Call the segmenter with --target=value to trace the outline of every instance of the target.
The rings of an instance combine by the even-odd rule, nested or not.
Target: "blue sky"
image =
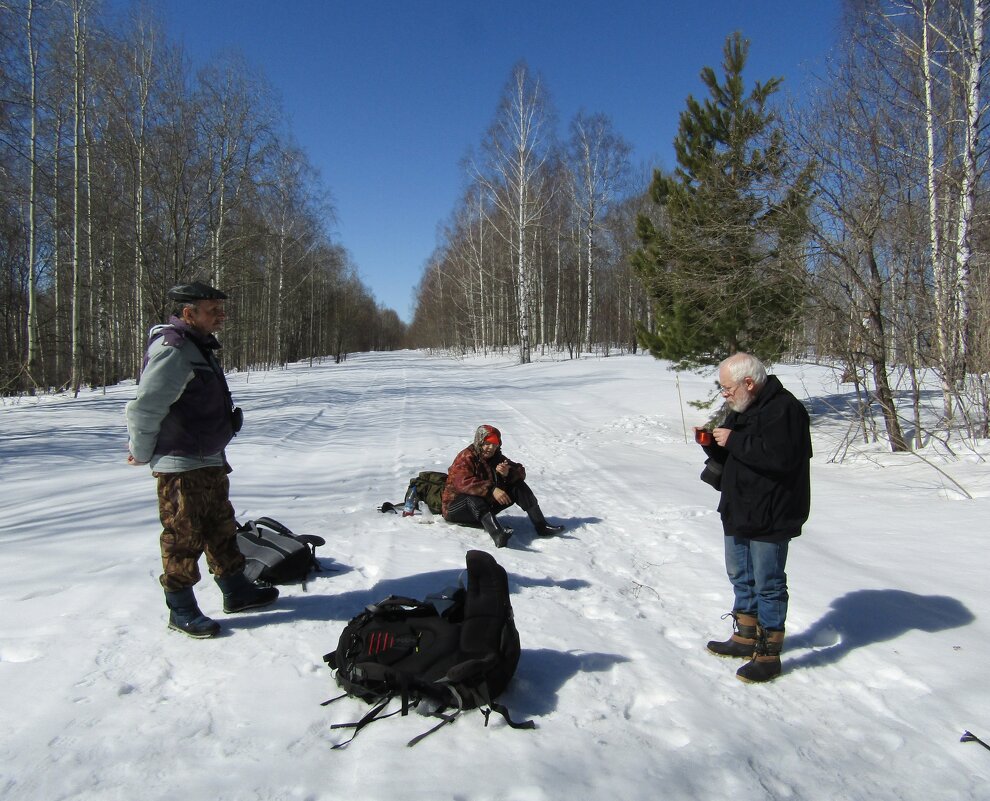
[[[800,94],[810,72],[820,67],[837,34],[841,0],[724,0],[717,2],[541,0],[486,2],[462,0],[152,0],[172,41],[182,44],[195,66],[226,50],[236,49],[268,80],[283,99],[287,125],[330,189],[337,209],[336,239],[349,250],[362,278],[378,300],[409,322],[413,312],[413,288],[437,242],[437,231],[452,213],[466,183],[461,159],[482,141],[514,64],[521,59],[542,76],[556,110],[560,134],[579,110],[608,115],[616,131],[633,145],[633,164],[646,176],[654,166],[673,166],[671,143],[687,96],[705,94],[698,75],[703,66],[719,67],[725,36],[738,29],[751,41],[747,82],[782,76],[786,93]]]

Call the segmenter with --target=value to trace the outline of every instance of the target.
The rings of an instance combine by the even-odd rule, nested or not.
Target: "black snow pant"
[[[482,497],[465,494],[458,495],[449,503],[445,519],[449,522],[478,527],[482,526],[481,519],[487,513],[491,513],[493,516],[517,503],[525,513],[539,505],[533,492],[525,482],[521,481],[507,487],[502,487],[510,496],[513,502],[507,505],[502,505]]]

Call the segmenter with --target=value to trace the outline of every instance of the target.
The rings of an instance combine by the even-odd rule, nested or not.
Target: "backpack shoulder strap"
[[[350,743],[364,727],[376,720],[387,718],[399,713],[401,709],[386,714],[382,714],[391,701],[393,696],[390,695],[378,704],[358,721],[350,723],[346,723],[332,724],[330,728],[335,729],[349,728],[354,730],[351,737],[344,741],[331,746],[331,750],[341,749]]]
[[[472,695],[476,706],[480,709],[485,719],[485,726],[487,727],[491,713],[496,712],[502,716],[508,726],[515,729],[536,729],[536,723],[530,719],[519,722],[515,721],[511,718],[507,707],[492,700],[486,683],[482,683],[479,687],[474,689],[466,688]]]
[[[366,610],[372,614],[379,613],[395,613],[400,611],[407,612],[414,614],[431,613],[435,614],[435,608],[432,603],[428,603],[424,601],[402,596],[390,596],[380,601],[367,606]]]
[[[449,715],[439,711],[431,713],[431,716],[440,718],[441,722],[437,724],[425,732],[413,738],[407,743],[407,747],[412,747],[447,724],[454,722],[461,712],[458,710]]]
[[[323,537],[307,534],[296,534],[283,524],[269,517],[261,517],[253,521],[256,525],[265,526],[276,532],[294,539],[305,544],[313,547],[326,545],[326,541]]]
[[[296,536],[288,527],[272,518],[265,516],[257,518],[254,522],[258,525],[265,526],[277,532],[287,536]]]

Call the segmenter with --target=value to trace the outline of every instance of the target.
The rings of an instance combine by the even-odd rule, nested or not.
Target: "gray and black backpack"
[[[326,541],[320,536],[295,534],[287,527],[270,517],[261,517],[238,526],[237,535],[238,548],[245,557],[244,575],[251,581],[268,585],[304,582],[310,574],[322,568],[316,556],[316,547],[324,545]]]
[[[505,690],[515,672],[520,655],[519,637],[513,617],[505,571],[488,552],[473,550],[466,553],[467,586],[423,601],[393,595],[365,609],[345,626],[335,650],[324,657],[345,693],[324,704],[352,695],[374,706],[359,722],[332,725],[332,728],[354,728],[352,739],[365,726],[378,718],[408,711],[425,700],[432,709],[425,714],[440,718],[441,723],[409,742],[410,746],[455,719],[462,711],[480,707],[487,723],[491,711],[499,712],[512,728],[535,728],[533,721],[518,723],[509,718],[508,710],[494,700]],[[395,698],[401,700],[401,708],[389,712],[384,711]],[[348,744],[349,740],[333,746],[338,748]]]

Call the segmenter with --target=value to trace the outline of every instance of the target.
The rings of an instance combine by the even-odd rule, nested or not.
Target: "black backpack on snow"
[[[325,539],[312,535],[297,535],[281,523],[269,517],[262,517],[238,526],[237,535],[238,548],[246,559],[244,574],[250,581],[268,584],[286,584],[304,581],[311,573],[322,569],[315,555],[315,547],[325,545]]]
[[[326,701],[324,705],[351,694],[375,706],[356,723],[334,724],[331,728],[354,728],[354,736],[371,721],[401,712],[402,716],[425,699],[435,707],[430,714],[442,720],[436,727],[408,742],[410,746],[455,718],[463,710],[481,707],[487,724],[491,710],[500,713],[513,728],[535,728],[533,721],[518,723],[510,719],[507,709],[493,700],[503,692],[514,674],[520,655],[519,635],[514,622],[505,570],[486,552],[473,550],[466,553],[467,587],[423,601],[393,596],[371,606],[350,621],[341,633],[336,650],[324,657],[346,695]],[[401,698],[401,709],[382,714],[393,698]],[[348,740],[333,747],[346,746]]]

